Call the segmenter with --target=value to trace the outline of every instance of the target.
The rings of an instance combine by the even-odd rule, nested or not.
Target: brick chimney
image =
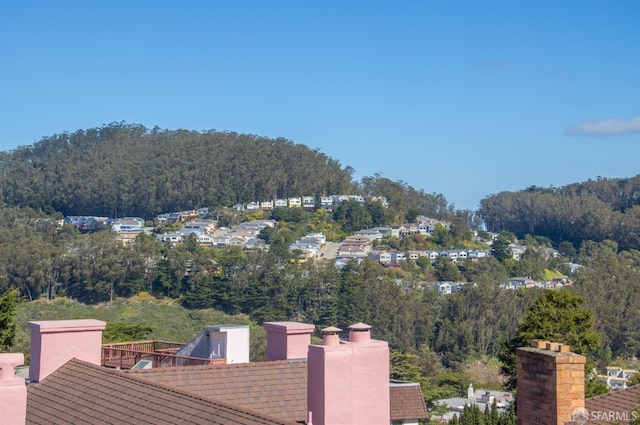
[[[315,325],[295,322],[265,322],[263,326],[267,333],[267,342],[266,357],[267,361],[294,359],[306,359],[307,355],[308,347],[311,341],[311,335],[315,329]]]
[[[15,367],[24,364],[24,355],[21,353],[4,353],[0,355],[0,423],[4,425],[24,425],[26,421],[27,393],[25,380],[15,375]]]
[[[308,355],[308,409],[312,415],[314,425],[366,424],[371,425],[388,425],[390,421],[389,351],[387,342],[370,339],[370,325],[359,323],[349,327],[350,333],[350,341],[341,341],[336,337],[340,329],[332,327],[323,329],[323,345],[310,345]]]
[[[75,358],[98,365],[101,365],[101,354],[102,332],[106,326],[105,322],[91,319],[80,320],[40,321],[29,322],[28,325],[31,330],[31,358],[29,375],[32,382],[39,382],[72,358]]]
[[[584,369],[586,360],[584,356],[570,352],[570,346],[547,341],[534,340],[531,347],[517,348],[517,393],[516,397],[518,425],[532,424],[549,425],[563,425],[567,422],[572,421],[572,412],[578,408],[584,408],[585,373]]]

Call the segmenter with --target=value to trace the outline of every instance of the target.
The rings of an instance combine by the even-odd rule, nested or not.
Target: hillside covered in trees
[[[349,193],[360,193],[387,197],[394,207],[438,217],[453,213],[444,196],[426,194],[400,183],[378,176],[364,179],[362,185],[352,181],[353,168],[341,166],[339,162],[318,151],[282,138],[272,139],[229,132],[148,129],[140,125],[114,123],[103,127],[53,135],[31,145],[20,147],[10,152],[0,152],[0,207],[28,207],[48,213],[59,212],[65,215],[99,215],[112,217],[139,216],[149,219],[160,213],[207,206],[214,207],[293,196],[316,196]]]
[[[227,132],[147,129],[139,125],[112,124],[105,127],[60,134],[45,138],[31,146],[20,147],[9,153],[4,153],[0,162],[2,195],[3,204],[10,206],[26,206],[47,211],[58,211],[64,214],[95,214],[113,217],[130,216],[152,217],[158,213],[202,206],[225,204],[305,194],[315,195],[347,191],[351,188],[351,174],[336,161],[319,152],[283,139],[274,140]]]
[[[584,240],[601,241],[608,239],[616,241],[621,249],[640,249],[640,174],[632,178],[616,179],[598,179],[557,188],[545,188],[533,187],[517,192],[504,192],[484,198],[481,202],[480,214],[484,220],[489,230],[499,232],[503,230],[511,231],[521,238],[528,234],[547,237],[557,245],[564,241],[570,243],[577,249]]]

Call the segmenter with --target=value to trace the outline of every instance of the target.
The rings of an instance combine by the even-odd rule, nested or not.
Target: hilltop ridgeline
[[[481,201],[480,213],[489,230],[499,232],[507,229],[521,238],[528,234],[545,236],[557,245],[563,242],[572,244],[577,250],[585,239],[600,242],[608,239],[616,242],[620,250],[640,249],[640,174],[630,178],[607,179],[601,178],[558,188],[548,188],[532,187],[516,192],[504,192],[487,197]]]
[[[202,206],[229,205],[239,202],[305,194],[315,195],[348,192],[352,186],[350,173],[336,161],[317,151],[281,138],[275,140],[230,132],[147,129],[141,125],[111,124],[98,128],[54,135],[29,146],[20,147],[0,157],[0,182],[2,189],[2,203],[6,206],[29,207],[47,212],[58,211],[64,214],[94,214],[116,217],[131,215],[152,217],[158,213]]]
[[[114,123],[102,127],[54,135],[27,146],[22,146],[10,152],[0,152],[0,207],[28,207],[48,213],[59,212],[65,215],[100,215],[112,217],[135,216],[150,218],[160,213],[204,206],[214,207],[300,195],[319,197],[323,195],[346,193],[386,196],[392,207],[401,213],[412,212],[438,217],[450,216],[455,211],[441,194],[431,195],[379,176],[363,178],[361,185],[352,180],[353,169],[315,149],[282,138],[274,139],[231,132],[148,129],[141,125]]]

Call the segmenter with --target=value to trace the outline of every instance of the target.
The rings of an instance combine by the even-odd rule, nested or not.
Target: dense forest
[[[343,169],[338,162],[319,152],[283,139],[269,139],[227,132],[147,129],[139,125],[112,124],[103,127],[60,134],[45,138],[31,146],[24,146],[3,154],[0,160],[0,185],[3,203],[8,206],[26,206],[47,211],[58,211],[65,215],[102,215],[111,217],[134,216],[150,218],[160,213],[204,206],[225,205],[280,197],[348,192],[351,188],[351,176],[348,169]]]
[[[533,187],[517,192],[503,192],[486,198],[481,201],[480,213],[489,230],[499,232],[507,229],[522,238],[527,234],[546,236],[556,244],[567,242],[573,244],[577,249],[584,240],[601,241],[608,239],[616,241],[621,249],[640,249],[640,175],[631,178],[619,179],[598,179],[557,188],[543,188]]]
[[[59,134],[45,138],[32,145],[20,147],[10,152],[0,152],[0,206],[31,208],[49,213],[58,212],[64,215],[98,215],[113,217],[138,216],[148,219],[162,213],[206,206],[214,207],[293,196],[314,196],[361,193],[387,197],[395,208],[407,211],[422,211],[436,217],[454,213],[443,195],[430,195],[409,187],[405,184],[376,176],[363,180],[362,188],[352,180],[353,169],[341,166],[339,162],[318,151],[285,139],[271,139],[229,132],[148,129],[140,125],[114,123],[99,128]]]
[[[531,188],[515,193],[502,193],[483,199],[480,215],[453,209],[443,195],[427,193],[377,175],[353,182],[351,169],[317,151],[284,139],[269,139],[232,133],[155,130],[136,125],[113,124],[99,128],[54,136],[0,155],[0,295],[14,287],[22,301],[63,299],[90,305],[112,305],[123,299],[143,296],[178,304],[192,312],[208,309],[249,318],[255,324],[273,320],[292,320],[344,328],[355,322],[371,323],[375,337],[387,340],[393,350],[394,378],[422,381],[427,400],[463,393],[472,378],[466,368],[471,360],[509,359],[508,348],[534,337],[562,337],[531,326],[538,311],[558,310],[541,304],[548,289],[504,290],[498,285],[517,275],[540,279],[563,274],[573,282],[559,297],[588,325],[584,332],[596,336],[584,351],[596,368],[615,360],[625,365],[640,355],[640,178],[592,181],[556,189]],[[142,233],[132,244],[122,245],[108,229],[85,234],[55,221],[65,215],[88,214],[153,218],[155,214],[208,205],[221,223],[232,224],[255,218],[272,218],[279,222],[259,235],[271,246],[267,252],[202,247],[192,237],[175,246]],[[288,245],[308,233],[322,231],[335,242],[361,228],[406,223],[421,215],[450,221],[451,228],[438,227],[431,236],[414,235],[375,241],[375,249],[393,250],[492,249],[494,256],[454,263],[443,258],[407,260],[398,267],[385,267],[370,259],[338,268],[331,260],[311,259],[301,263]],[[277,209],[271,212],[239,212],[223,208],[236,203],[280,197],[340,193],[387,197],[389,209],[375,203],[344,203],[332,212]],[[463,291],[442,297],[431,283],[439,281],[467,281]],[[512,257],[509,246],[517,240],[527,249],[518,261]],[[494,237],[476,227],[480,218],[498,235]],[[172,230],[171,224],[155,223],[157,233]],[[559,249],[559,256],[547,256],[550,247]],[[483,382],[500,387],[502,382]]]

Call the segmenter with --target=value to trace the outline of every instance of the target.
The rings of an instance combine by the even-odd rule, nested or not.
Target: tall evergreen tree
[[[585,298],[565,290],[557,291],[543,291],[540,296],[532,305],[526,313],[516,335],[504,345],[499,357],[503,364],[502,371],[508,378],[508,388],[516,389],[516,348],[521,347],[528,347],[533,339],[541,339],[570,345],[573,352],[585,355],[599,350],[601,345],[600,335],[593,328],[594,316],[592,311],[584,307]]]
[[[13,346],[13,340],[15,336],[16,328],[16,307],[18,300],[18,291],[12,288],[5,291],[0,297],[0,352],[6,352],[9,348]]]

